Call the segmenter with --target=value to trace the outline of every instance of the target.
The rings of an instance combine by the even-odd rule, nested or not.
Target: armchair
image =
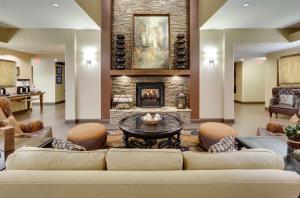
[[[270,117],[272,117],[272,114],[275,113],[277,118],[277,114],[292,115],[296,114],[300,115],[300,87],[291,86],[289,87],[279,87],[273,88],[272,93],[272,97],[270,100],[269,109]],[[280,103],[280,95],[293,95],[293,104],[286,104]]]
[[[44,127],[43,122],[38,120],[33,121],[26,123],[22,123],[16,122],[14,116],[13,118],[11,104],[10,100],[4,97],[0,97],[0,110],[4,119],[8,119],[10,123],[14,123],[10,125],[13,125],[15,128],[15,132],[16,130],[15,136],[18,137],[32,138],[33,137],[52,137],[52,131],[51,127]]]

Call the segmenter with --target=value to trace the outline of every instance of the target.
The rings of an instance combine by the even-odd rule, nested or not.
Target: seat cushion
[[[183,161],[182,154],[180,150],[172,149],[150,149],[152,150],[146,149],[110,149],[107,153],[106,158],[107,170],[116,171],[149,171],[172,170],[182,170],[183,165]]]
[[[235,169],[276,169],[283,170],[284,166],[284,162],[282,157],[276,154],[272,151],[265,149],[248,149],[250,150],[245,150],[233,152],[221,153],[216,153],[212,154],[208,153],[190,152],[183,152],[184,164],[184,170],[212,170]]]
[[[7,118],[5,114],[4,113],[0,107],[0,121],[1,121]]]
[[[101,124],[97,123],[84,123],[86,124],[81,124],[74,127],[70,130],[68,134],[67,139],[75,144],[85,147],[88,150],[94,150],[98,149],[103,148],[106,146],[107,133],[107,129]]]
[[[6,162],[6,169],[9,170],[105,170],[105,158],[106,150],[88,151],[69,151],[44,148],[28,147],[24,147],[17,150],[12,154],[8,158]]]
[[[225,124],[213,122],[208,122],[200,125],[199,132],[199,141],[202,146],[207,149],[209,149],[211,146],[219,141],[224,138],[227,137],[233,136],[234,137],[238,136],[238,135],[237,131],[233,128]]]

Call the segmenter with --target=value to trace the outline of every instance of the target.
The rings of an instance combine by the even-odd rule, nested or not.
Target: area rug
[[[198,134],[199,134],[198,130],[194,129],[190,129],[188,130],[182,130],[181,133],[181,150],[186,151],[191,151],[204,152],[204,149],[199,146]],[[107,145],[110,148],[124,148],[123,139],[123,133],[121,130],[117,129],[118,130],[113,129],[112,130],[108,130]],[[162,140],[158,140],[156,145],[153,146],[153,148],[157,148],[158,145],[160,141],[163,141],[163,138]],[[134,138],[133,137],[134,141],[141,141],[141,140]]]

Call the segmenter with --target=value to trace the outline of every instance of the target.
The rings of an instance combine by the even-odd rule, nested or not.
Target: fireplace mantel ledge
[[[187,108],[183,109],[179,109],[175,107],[170,107],[154,108],[146,108],[134,107],[130,109],[121,109],[123,110],[115,109],[110,109],[111,112],[116,112],[120,111],[125,112],[134,112],[141,113],[154,112],[152,113],[158,112],[162,113],[177,112],[191,112],[192,110]]]

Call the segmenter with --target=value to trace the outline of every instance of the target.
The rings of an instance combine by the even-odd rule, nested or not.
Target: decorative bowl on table
[[[159,114],[154,114],[156,115],[148,113],[146,115],[141,117],[141,121],[142,120],[144,124],[151,125],[155,125],[159,123],[162,119],[162,116]]]

